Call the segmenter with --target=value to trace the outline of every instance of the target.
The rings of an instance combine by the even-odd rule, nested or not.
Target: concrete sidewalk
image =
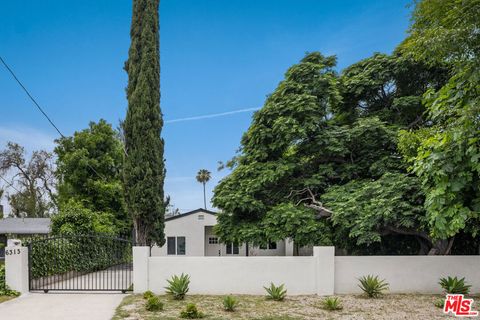
[[[41,293],[31,293],[23,295],[17,298],[0,304],[0,318],[7,320],[91,320],[110,320],[114,313],[115,309],[126,295],[119,293],[53,293],[51,292],[47,294]]]

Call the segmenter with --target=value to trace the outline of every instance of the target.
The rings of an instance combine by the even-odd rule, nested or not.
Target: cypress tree
[[[137,245],[163,245],[165,241],[164,232],[164,217],[165,209],[163,185],[164,186],[165,169],[163,156],[164,144],[161,134],[163,123],[160,107],[159,23],[159,0],[134,0],[132,21],[130,34],[131,40],[128,59],[125,64],[125,69],[128,75],[127,97],[128,101],[128,108],[126,118],[123,125],[125,141],[124,182],[125,196],[128,209],[132,213]]]

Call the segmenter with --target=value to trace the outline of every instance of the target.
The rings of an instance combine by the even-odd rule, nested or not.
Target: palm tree
[[[205,210],[207,209],[206,204],[206,196],[205,187],[206,183],[210,180],[211,176],[211,174],[208,170],[204,169],[200,169],[197,174],[196,179],[199,182],[203,184],[204,202],[204,206]]]

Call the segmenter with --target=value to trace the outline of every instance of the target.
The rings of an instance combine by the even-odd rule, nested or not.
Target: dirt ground
[[[369,299],[361,295],[339,295],[344,309],[336,311],[328,311],[321,308],[322,297],[314,296],[288,296],[285,301],[279,302],[268,300],[261,296],[239,295],[234,297],[240,302],[235,312],[227,312],[223,310],[223,296],[212,296],[190,295],[183,301],[176,301],[167,296],[159,296],[164,305],[164,311],[150,312],[144,308],[145,301],[141,295],[131,295],[126,297],[118,308],[113,320],[129,320],[180,319],[179,314],[186,304],[192,302],[196,304],[199,310],[205,314],[205,319],[243,319],[274,320],[313,319],[420,319],[438,319],[453,318],[453,316],[447,316],[443,314],[442,310],[434,305],[434,301],[441,296],[436,295],[388,294],[378,299]],[[476,302],[473,309],[478,310],[478,303]]]

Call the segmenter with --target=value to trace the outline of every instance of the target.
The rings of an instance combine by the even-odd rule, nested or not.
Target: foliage
[[[441,278],[439,282],[440,286],[444,289],[445,293],[450,294],[465,294],[463,295],[469,294],[471,286],[472,285],[467,285],[465,282],[465,278],[458,279],[457,277],[453,277],[448,276],[447,278]]]
[[[322,304],[322,308],[326,310],[333,311],[344,309],[341,303],[340,298],[336,297],[327,297],[320,303]]]
[[[31,279],[37,279],[43,277],[62,274],[73,271],[82,273],[103,270],[109,267],[121,264],[132,262],[131,243],[106,236],[78,236],[62,235],[53,238],[39,239],[33,239],[26,243],[30,245]]]
[[[474,246],[480,230],[480,158],[479,83],[480,77],[478,23],[480,4],[478,0],[425,0],[416,2],[408,38],[390,55],[377,53],[348,67],[339,74],[335,72],[335,57],[326,57],[317,52],[307,54],[302,60],[287,71],[285,78],[267,99],[263,107],[254,114],[251,126],[243,136],[238,154],[224,166],[233,171],[214,188],[213,204],[221,210],[216,229],[222,241],[261,244],[269,241],[299,236],[295,241],[296,245],[331,243],[349,253],[424,254],[450,254],[458,235],[467,235]]]
[[[189,275],[181,273],[183,274],[179,275],[181,276],[173,275],[171,279],[167,279],[167,281],[169,285],[165,287],[167,294],[168,294],[172,295],[174,299],[178,300],[182,300],[186,297],[185,296],[189,290],[190,279]]]
[[[419,130],[401,132],[400,148],[411,165],[411,169],[420,179],[423,190],[426,195],[425,207],[427,211],[432,236],[439,239],[451,239],[463,229],[475,237],[480,230],[480,192],[479,178],[480,168],[480,122],[478,116],[480,112],[480,78],[478,54],[480,49],[478,33],[478,16],[480,12],[480,2],[476,0],[461,1],[455,0],[424,0],[416,4],[413,16],[413,23],[409,31],[410,35],[400,47],[403,52],[427,63],[449,62],[453,64],[453,75],[443,87],[437,90],[431,88],[424,94],[424,100],[430,125]]]
[[[165,174],[164,155],[164,142],[161,136],[163,122],[160,108],[159,57],[159,21],[158,14],[159,0],[134,0],[133,5],[133,12],[131,28],[131,43],[129,51],[129,57],[125,64],[125,69],[128,74],[128,85],[127,90],[128,108],[126,118],[123,124],[125,143],[124,176],[124,184],[125,194],[128,210],[132,213],[136,237],[136,244],[141,245],[151,245],[156,244],[161,247],[165,242],[164,229],[164,220],[165,208],[163,187]]]
[[[155,296],[153,292],[149,290],[148,290],[144,292],[143,295],[143,299],[148,299]]]
[[[21,294],[20,293],[14,290],[11,290],[6,283],[5,276],[5,265],[1,264],[0,265],[0,296],[18,296]]]
[[[238,301],[232,296],[225,296],[223,299],[223,306],[225,311],[233,312],[238,304]]]
[[[185,308],[185,309],[181,311],[180,316],[182,318],[191,319],[195,319],[204,318],[205,315],[200,311],[198,310],[196,305],[193,303],[188,303]]]
[[[283,301],[285,298],[287,294],[287,290],[284,288],[284,284],[279,285],[281,286],[276,286],[272,283],[271,282],[270,287],[264,287],[267,293],[267,298],[270,299],[277,301]]]
[[[389,285],[386,281],[381,279],[378,276],[368,275],[360,278],[359,281],[360,282],[359,286],[365,293],[368,297],[372,298],[376,298],[380,297],[383,293],[384,291],[388,290]]]
[[[29,160],[26,159],[26,153],[24,148],[16,143],[8,142],[5,150],[0,150],[0,173],[3,177],[8,171],[12,176],[12,181],[9,183],[14,186],[7,196],[10,204],[13,216],[20,217],[48,217],[53,213],[56,205],[55,200],[54,193],[56,182],[54,175],[53,160],[53,155],[43,150],[33,152]]]
[[[97,123],[91,121],[88,128],[76,132],[71,136],[58,139],[55,151],[57,158],[57,175],[59,180],[58,189],[58,199],[60,211],[69,205],[72,200],[94,213],[101,215],[105,213],[111,215],[110,219],[120,233],[129,231],[131,223],[125,207],[121,181],[122,177],[122,169],[123,145],[118,136],[117,132],[105,120],[101,120]]]
[[[163,304],[157,296],[152,296],[148,298],[145,304],[145,309],[148,311],[158,311],[163,310],[164,305]]]
[[[439,298],[434,301],[434,303],[435,307],[440,308],[442,308],[443,310],[445,303],[445,298]]]
[[[117,233],[117,229],[113,222],[114,218],[112,214],[107,212],[94,212],[72,199],[60,207],[60,212],[51,218],[51,231],[53,235],[88,235],[95,234],[114,235]]]

